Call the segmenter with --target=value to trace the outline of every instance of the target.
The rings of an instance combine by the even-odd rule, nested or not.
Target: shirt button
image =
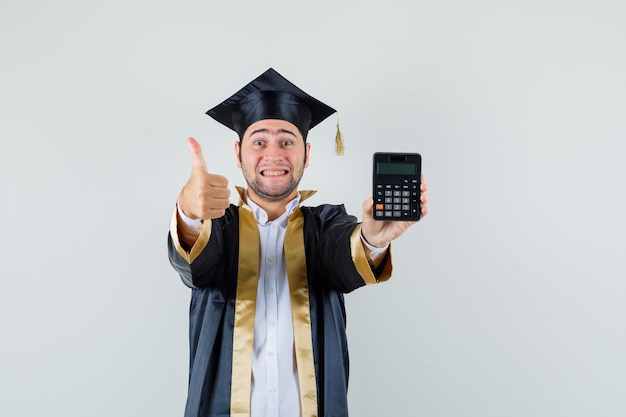
[[[267,323],[272,327],[274,327],[276,323],[275,321],[271,320]]]
[[[274,258],[273,256],[270,256],[267,258],[269,262],[273,262]]]
[[[270,357],[274,357],[274,352],[268,352],[268,356]]]
[[[273,288],[268,288],[267,291],[268,294],[273,294],[274,290]]]
[[[273,393],[276,392],[276,387],[273,386],[269,388],[269,391]]]

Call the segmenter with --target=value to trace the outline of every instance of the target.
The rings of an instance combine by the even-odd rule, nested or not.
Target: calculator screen
[[[415,175],[417,167],[415,164],[409,163],[399,163],[381,162],[377,162],[377,174],[388,175]]]

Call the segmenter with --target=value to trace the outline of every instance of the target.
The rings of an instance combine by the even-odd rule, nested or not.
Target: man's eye
[[[293,144],[294,143],[290,140],[285,140],[287,141],[283,141],[283,146],[289,146]]]
[[[259,140],[257,140],[253,142],[254,146],[262,146],[264,144],[263,141]]]

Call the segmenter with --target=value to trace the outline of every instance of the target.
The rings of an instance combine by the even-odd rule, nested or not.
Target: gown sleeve
[[[235,209],[231,206],[222,218],[203,222],[199,237],[191,248],[186,248],[179,239],[177,217],[177,210],[174,211],[170,225],[170,229],[168,237],[168,252],[170,263],[179,274],[184,284],[193,289],[212,285],[221,275],[221,269],[223,268],[225,247],[224,242],[224,235],[229,233],[229,227],[231,227]]]
[[[360,230],[361,226],[357,221],[355,217],[347,214],[343,206],[328,206],[319,213],[319,221],[322,225],[318,243],[316,261],[320,271],[329,285],[342,292],[349,292],[364,285],[378,283],[388,280],[391,276],[392,271],[391,252],[390,248],[385,258],[377,268],[373,269],[368,262],[361,238]]]

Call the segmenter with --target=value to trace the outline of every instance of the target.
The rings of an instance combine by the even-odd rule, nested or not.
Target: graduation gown
[[[185,417],[249,417],[253,337],[260,248],[257,222],[250,208],[243,202],[238,206],[231,205],[222,218],[204,222],[199,238],[190,250],[185,250],[179,242],[175,214],[172,220],[168,241],[170,261],[186,285],[192,288],[189,323],[190,341],[190,372]],[[391,275],[391,253],[374,272],[369,265],[360,238],[360,226],[354,217],[347,214],[343,206],[322,205],[317,207],[297,207],[289,218],[285,238],[284,248],[292,310],[295,351],[300,391],[302,417],[346,417],[349,362],[345,329],[346,319],[343,294],[362,286],[388,280]],[[314,192],[301,191],[301,201]]]

